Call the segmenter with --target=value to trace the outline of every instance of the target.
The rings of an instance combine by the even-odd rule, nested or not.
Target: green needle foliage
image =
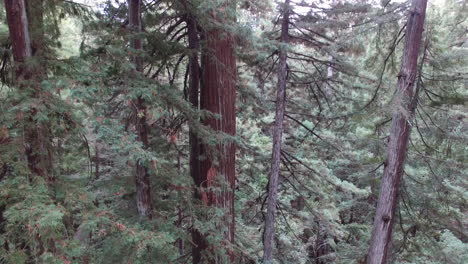
[[[276,221],[274,263],[366,263],[377,199],[386,158],[392,113],[402,99],[395,96],[402,54],[409,3],[402,1],[291,1],[290,42],[280,44],[281,10],[283,1],[236,1],[236,8],[227,8],[224,0],[187,0],[141,1],[142,31],[136,33],[129,29],[127,1],[82,1],[34,0],[27,11],[31,40],[42,39],[38,47],[43,53],[34,55],[24,63],[35,72],[35,78],[19,82],[12,47],[15,32],[9,31],[4,1],[0,6],[0,263],[193,263],[192,250],[197,242],[192,235],[198,231],[207,246],[202,253],[202,263],[261,263],[274,122],[279,48],[287,49],[287,97],[282,145]],[[468,5],[464,0],[429,1],[414,89],[418,91],[409,144],[394,225],[390,261],[394,263],[468,264],[467,204],[468,164],[467,134],[468,58]],[[236,136],[228,135],[208,126],[204,120],[224,118],[203,108],[205,81],[200,73],[200,106],[195,107],[190,100],[191,56],[215,56],[206,48],[208,30],[218,28],[234,42],[238,70],[230,76],[236,80]],[[191,176],[189,130],[209,152],[197,158],[201,161],[222,155],[220,147],[231,141],[236,143],[235,222],[234,242],[225,240],[223,223],[229,215],[228,209],[211,206],[205,198],[226,189],[227,182],[211,185],[197,185]],[[36,127],[43,144],[35,151],[48,157],[49,178],[39,176],[32,171],[25,152],[29,127]],[[136,161],[149,170],[152,218],[138,216],[135,179]],[[142,144],[135,123],[143,117],[147,118],[148,146]],[[198,48],[189,47],[188,18],[196,20]],[[133,49],[129,42],[134,38],[143,40],[141,49]],[[144,70],[137,72],[133,57],[141,58]],[[147,109],[140,112],[134,102],[142,98]],[[198,63],[202,71],[207,67],[200,58]]]

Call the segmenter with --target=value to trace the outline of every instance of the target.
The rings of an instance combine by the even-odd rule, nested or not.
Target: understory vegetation
[[[408,1],[374,0],[129,0],[87,1],[69,0],[3,0],[0,5],[0,263],[247,263],[358,264],[365,263],[468,264],[467,204],[468,168],[468,1],[458,0],[412,0]]]

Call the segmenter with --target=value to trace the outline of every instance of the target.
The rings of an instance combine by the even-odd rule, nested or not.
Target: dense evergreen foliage
[[[428,0],[423,29],[412,76],[404,76],[412,27],[425,0],[399,1],[345,0],[126,0],[91,1],[65,0],[3,0],[0,7],[0,263],[372,263],[468,264],[468,209],[467,205],[468,165],[468,1],[458,0]],[[390,202],[378,197],[390,189],[380,187],[393,144],[396,115],[409,130],[408,148],[403,148],[401,180],[397,180],[395,212],[375,219],[377,205],[391,207]],[[390,223],[390,243],[385,244],[386,259],[376,263],[372,256],[379,219]],[[409,80],[410,96],[402,91],[402,82]]]

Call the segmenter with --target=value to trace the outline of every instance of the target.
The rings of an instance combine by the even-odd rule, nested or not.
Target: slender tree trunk
[[[98,180],[100,176],[100,162],[99,149],[97,145],[98,144],[96,141],[95,150],[95,179]]]
[[[192,105],[195,109],[199,109],[199,100],[200,68],[198,60],[198,56],[199,42],[197,30],[197,24],[194,17],[190,16],[187,21],[188,35],[189,47],[191,54],[189,61],[189,100]],[[192,128],[190,128],[190,172],[193,179],[197,187],[201,186],[202,180],[200,174],[200,162],[199,158],[200,152],[199,140]]]
[[[283,7],[283,18],[281,28],[281,45],[279,53],[279,64],[278,73],[277,94],[276,103],[275,124],[273,134],[273,145],[272,152],[271,169],[268,188],[267,213],[265,221],[265,228],[263,236],[264,250],[264,254],[263,259],[264,263],[271,263],[273,259],[275,228],[275,220],[277,201],[278,181],[280,169],[281,151],[283,128],[283,123],[286,100],[287,63],[287,51],[284,45],[288,43],[289,19],[290,9],[289,0],[285,0]]]
[[[203,123],[216,131],[235,136],[236,132],[236,115],[235,110],[236,88],[236,63],[234,51],[234,39],[230,33],[218,28],[209,28],[205,33],[205,46],[202,58],[203,70],[202,76],[203,82],[201,93],[201,109],[217,114],[220,118],[205,118]],[[209,146],[201,145],[201,155],[205,158],[200,164],[200,174],[204,180],[204,188],[206,192],[202,191],[202,199],[206,205],[225,209],[226,213],[218,229],[224,231],[223,235],[226,245],[208,245],[208,247],[229,247],[234,241],[234,230],[235,226],[234,217],[234,202],[235,172],[235,155],[236,149],[235,144],[231,139],[217,145],[216,150]],[[223,9],[232,7],[227,5],[218,11],[223,13],[212,17],[222,23],[231,23],[225,18],[219,18],[230,15]],[[217,256],[209,263],[227,263],[222,256]],[[234,260],[233,252],[227,249],[230,261]],[[210,188],[216,189],[211,192]]]
[[[43,91],[41,85],[42,81],[47,79],[47,48],[45,32],[44,15],[44,0],[29,0],[24,2],[26,3],[26,11],[28,19],[28,26],[31,42],[31,46],[33,61],[31,68],[33,70],[30,82],[31,82],[30,87],[34,87],[34,92],[32,93],[32,97],[39,100],[41,104],[43,103],[47,104],[47,100],[41,99]],[[34,142],[43,172],[49,184],[52,184],[55,180],[53,173],[53,156],[51,138],[51,121],[48,120],[41,122],[34,121],[34,117],[37,113],[37,109],[33,108],[29,117],[29,122],[34,129],[30,130],[26,137],[29,142]]]
[[[44,0],[29,0],[25,2],[26,6],[28,20],[28,24],[31,41],[32,56],[35,56],[39,60],[38,63],[45,63],[46,44],[45,42],[44,19]],[[45,67],[41,67],[41,69],[36,69],[36,70],[41,70],[44,75],[45,73]]]
[[[35,80],[35,76],[41,75],[39,71],[28,66],[28,61],[33,57],[32,43],[29,30],[29,25],[39,28],[43,28],[42,19],[42,12],[30,14],[34,17],[28,20],[27,12],[27,8],[24,0],[5,0],[5,6],[12,47],[16,70],[15,71],[17,84],[22,91],[30,93],[32,98],[37,98],[41,91],[39,79]],[[47,129],[44,125],[37,122],[34,117],[37,113],[38,109],[32,107],[24,116],[24,136],[25,154],[28,162],[28,166],[32,173],[46,179],[49,183],[53,182],[52,171],[51,151],[47,141]],[[39,42],[40,48],[44,46],[44,42]],[[43,33],[36,38],[43,37]],[[43,76],[37,77],[42,78]]]
[[[136,197],[137,209],[140,216],[145,217],[152,218],[152,207],[151,192],[149,171],[147,165],[142,160],[137,160],[136,165]],[[133,101],[133,105],[135,113],[135,126],[138,136],[138,140],[142,143],[143,149],[147,150],[149,145],[148,138],[148,129],[146,117],[146,107],[144,99],[139,95],[138,98]],[[128,4],[129,10],[128,14],[129,18],[129,26],[134,34],[138,34],[142,30],[141,19],[141,0],[128,0]],[[131,40],[131,47],[134,52],[138,51],[142,49],[142,39],[138,36],[133,36]],[[132,58],[134,64],[137,72],[142,72],[143,68],[142,57],[135,53]]]
[[[196,18],[190,14],[187,17],[188,42],[190,51],[191,52],[189,60],[189,101],[195,109],[199,109],[200,70],[198,53],[199,49],[199,42]],[[200,200],[202,198],[200,191],[206,181],[203,180],[200,171],[200,143],[198,138],[192,127],[190,127],[189,135],[190,155],[190,173],[196,188],[194,195],[196,199]],[[192,238],[194,245],[192,248],[192,262],[195,264],[201,263],[202,259],[201,253],[206,247],[206,243],[202,234],[198,230],[194,229],[192,231]]]
[[[395,214],[395,210],[398,202],[399,186],[403,172],[405,159],[407,152],[407,146],[410,133],[412,116],[414,111],[410,105],[414,95],[413,88],[417,73],[417,64],[418,56],[422,40],[422,35],[426,10],[427,0],[413,0],[407,23],[405,44],[400,72],[398,78],[398,85],[397,96],[395,101],[397,105],[393,113],[388,152],[387,163],[384,170],[376,212],[372,237],[368,257],[368,264],[384,264],[388,262],[389,254],[391,250],[391,240]]]

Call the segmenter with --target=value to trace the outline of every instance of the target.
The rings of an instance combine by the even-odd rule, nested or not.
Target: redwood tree
[[[23,78],[29,78],[29,74],[27,74],[27,68],[25,62],[28,59],[32,58],[31,42],[29,33],[29,29],[27,16],[26,7],[24,0],[4,0],[5,6],[11,41],[14,60],[16,64],[16,79],[19,80]]]
[[[192,14],[188,14],[186,18],[188,38],[188,43],[190,51],[189,66],[189,100],[191,104],[195,109],[199,109],[200,74],[199,55],[198,57],[199,41],[196,17]],[[200,142],[192,126],[191,125],[189,133],[190,157],[190,174],[194,182],[196,190],[194,195],[195,199],[201,199],[200,189],[203,183],[200,171]],[[206,244],[202,235],[198,230],[194,229],[192,231],[192,239],[194,243],[192,250],[192,263],[201,263],[201,252],[205,249]]]
[[[381,184],[380,192],[374,222],[373,232],[368,257],[368,264],[380,264],[388,262],[389,254],[391,247],[392,230],[395,218],[395,210],[398,203],[399,185],[403,174],[405,159],[407,152],[407,146],[411,129],[411,122],[414,109],[412,103],[417,95],[413,90],[414,83],[417,75],[417,63],[419,51],[421,46],[423,29],[424,24],[427,0],[413,0],[406,27],[406,35],[405,44],[400,72],[398,76],[398,82],[397,93],[395,98],[396,106],[393,114],[388,149],[387,159]]]
[[[143,160],[137,160],[136,165],[136,175],[135,179],[136,183],[136,197],[137,209],[140,216],[152,218],[152,210],[151,191],[149,171],[147,166]],[[131,41],[131,48],[135,53],[142,49],[142,39],[137,34],[141,32],[142,27],[141,20],[141,0],[128,0],[128,12],[129,26],[133,34]],[[149,144],[148,139],[148,127],[146,117],[147,112],[145,102],[141,95],[139,95],[133,102],[132,106],[134,111],[135,125],[139,141],[142,143],[143,149],[147,149]],[[132,56],[132,60],[135,66],[135,70],[140,73],[143,71],[142,57],[137,54]],[[137,73],[135,77],[139,77]]]
[[[35,101],[28,110],[19,116],[23,116],[24,128],[24,146],[29,168],[33,174],[43,177],[50,183],[54,180],[52,173],[52,156],[50,146],[48,140],[48,130],[47,125],[35,120],[35,115],[40,111],[39,107],[42,103],[40,101],[42,96],[40,84],[46,73],[43,67],[32,67],[29,65],[33,56],[40,57],[44,55],[38,50],[44,50],[43,34],[42,1],[34,1],[36,5],[38,12],[30,12],[28,19],[27,7],[24,0],[4,0],[14,60],[16,65],[16,82],[21,91],[27,93],[31,100]],[[32,39],[29,29],[30,25],[34,30],[33,38]]]
[[[211,112],[217,116],[205,118],[202,122],[215,131],[232,136],[236,135],[236,115],[235,111],[236,83],[236,63],[234,51],[234,38],[230,33],[218,26],[214,26],[206,29],[205,34],[205,44],[202,57],[202,86],[200,100],[201,109]],[[202,200],[206,205],[220,208],[226,211],[219,229],[224,230],[222,238],[228,243],[234,243],[234,229],[235,225],[234,214],[235,160],[236,145],[231,138],[217,143],[216,149],[206,145],[201,145],[201,154],[204,158],[200,163],[200,174],[202,178]],[[225,11],[234,5],[224,5],[211,15],[219,24],[230,23],[229,12]],[[220,263],[220,255],[209,261],[215,263]],[[232,251],[228,253],[232,262],[233,258]],[[213,248],[215,244],[207,246]]]
[[[287,51],[285,46],[281,46],[279,53],[279,61],[277,89],[276,104],[275,122],[273,134],[273,143],[270,175],[268,189],[267,213],[265,221],[265,227],[263,239],[264,247],[264,254],[263,259],[264,263],[271,263],[273,257],[275,226],[275,220],[277,201],[278,181],[280,170],[283,127],[283,122],[286,103],[287,62]],[[290,9],[289,0],[286,0],[283,7],[283,16],[281,28],[281,44],[284,45],[288,43],[289,31],[289,19]]]

